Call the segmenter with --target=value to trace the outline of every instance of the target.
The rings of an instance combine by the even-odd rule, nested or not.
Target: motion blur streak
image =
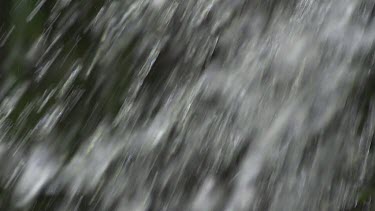
[[[0,0],[0,210],[117,211],[325,211],[374,210],[375,184],[374,170],[375,162],[373,143],[375,128],[375,2],[370,0],[68,0]]]

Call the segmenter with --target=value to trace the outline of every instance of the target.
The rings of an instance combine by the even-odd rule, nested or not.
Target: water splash
[[[10,11],[10,15],[0,20],[1,54],[0,155],[4,161],[0,166],[0,208],[7,210],[211,210],[335,210],[340,211],[362,206],[371,210],[370,198],[361,199],[364,188],[371,180],[375,163],[372,142],[374,131],[373,73],[374,59],[374,3],[368,0],[354,1],[344,0],[319,1],[301,0],[264,1],[252,0],[171,0],[72,1],[68,0],[42,1],[31,4],[26,1],[12,1],[0,4],[0,11]]]

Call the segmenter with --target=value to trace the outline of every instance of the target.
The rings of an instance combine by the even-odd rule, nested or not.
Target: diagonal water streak
[[[32,24],[39,13],[47,17],[40,32],[19,31],[18,23],[10,26],[5,48],[16,49],[13,45],[26,52],[17,52],[17,56],[6,56],[7,65],[1,66],[0,106],[1,156],[5,161],[0,166],[0,192],[10,193],[10,200],[0,199],[0,208],[5,210],[38,208],[46,210],[250,210],[319,210],[340,211],[355,206],[361,188],[373,174],[374,156],[371,148],[374,131],[373,84],[374,46],[373,1],[251,0],[186,0],[119,0],[71,1],[57,0],[50,11],[43,11],[48,1],[40,0],[28,13],[27,24]],[[34,35],[26,39],[13,37],[22,33]]]

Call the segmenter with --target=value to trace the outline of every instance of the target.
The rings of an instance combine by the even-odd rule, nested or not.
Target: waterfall
[[[0,210],[59,210],[174,211],[178,210],[213,211],[348,211],[373,209],[375,157],[372,142],[375,131],[375,2],[371,0],[107,0],[35,0],[31,1],[5,0],[0,3],[0,160]]]

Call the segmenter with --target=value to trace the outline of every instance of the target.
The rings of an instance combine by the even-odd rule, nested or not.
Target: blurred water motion
[[[375,127],[375,21],[375,2],[370,0],[91,0],[1,0],[0,5],[0,160],[0,210],[70,210],[167,211],[185,210],[202,211],[333,211],[374,210],[375,183],[374,174],[375,157],[372,143]]]

